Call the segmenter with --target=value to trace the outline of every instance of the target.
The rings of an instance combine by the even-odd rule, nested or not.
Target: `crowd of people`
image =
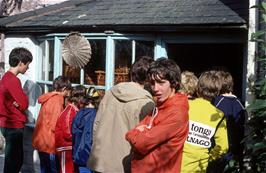
[[[53,80],[53,90],[40,96],[38,100],[41,106],[32,139],[32,145],[39,153],[41,173],[158,173],[180,173],[203,172],[211,173],[224,172],[226,166],[232,158],[237,162],[239,171],[242,169],[244,128],[247,115],[245,108],[233,93],[233,78],[229,72],[221,69],[214,69],[203,72],[198,77],[193,72],[181,70],[175,61],[164,57],[156,59],[147,56],[137,57],[131,68],[130,75],[131,81],[117,84],[105,92],[104,97],[93,87],[88,88],[82,85],[72,86],[67,76],[59,76]],[[23,162],[23,131],[27,117],[25,111],[28,106],[28,100],[17,74],[24,74],[32,60],[32,54],[25,48],[16,48],[11,51],[9,58],[10,69],[4,75],[0,83],[0,130],[6,141],[5,154],[4,173],[19,173]]]

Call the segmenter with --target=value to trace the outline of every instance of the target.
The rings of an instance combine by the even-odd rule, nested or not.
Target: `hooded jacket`
[[[139,84],[132,82],[124,82],[126,83],[121,83],[113,87],[108,91],[106,93],[99,106],[94,123],[93,142],[91,154],[87,165],[89,168],[98,172],[109,172],[113,173],[126,172],[130,171],[130,160],[129,156],[131,147],[124,137],[127,131],[135,126],[143,117],[147,115],[151,112],[154,107],[154,103],[152,97],[150,93],[139,86]]]
[[[42,105],[39,114],[34,131],[33,136],[33,141],[32,143],[33,147],[39,151],[48,153],[53,154],[55,153],[55,127],[57,119],[64,108],[64,97],[57,92],[51,92],[44,94],[39,97],[38,102]]]
[[[139,125],[148,125],[142,132],[135,128],[129,131],[126,135],[126,139],[131,143],[133,150],[133,156],[131,164],[131,173],[179,173],[180,171],[183,147],[185,141],[188,133],[188,129],[189,125],[188,120],[188,101],[187,96],[183,94],[177,93],[176,95],[166,100],[162,105],[158,107],[158,112],[151,116],[147,116]]]
[[[28,97],[24,92],[21,85],[19,78],[9,71],[7,71],[4,75],[0,81],[0,127],[9,128],[24,128],[27,118],[24,111],[27,109],[29,104]],[[16,102],[19,106],[17,107],[12,103]]]

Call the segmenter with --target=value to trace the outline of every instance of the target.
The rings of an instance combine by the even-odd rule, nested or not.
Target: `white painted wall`
[[[30,63],[29,68],[27,71],[24,75],[20,74],[18,76],[20,79],[23,87],[26,81],[29,80],[33,82],[33,84],[36,84],[36,73],[37,65],[38,47],[35,43],[35,40],[32,38],[25,36],[26,37],[16,36],[9,36],[5,38],[4,43],[5,47],[4,51],[5,59],[5,70],[6,72],[9,68],[10,67],[8,61],[9,63],[9,55],[12,50],[13,49],[17,47],[23,47],[27,49],[31,52],[33,56],[33,60],[31,64]],[[30,123],[33,123],[37,116],[37,112],[36,107],[32,101],[37,99],[35,97],[34,99],[30,99],[30,105],[28,109],[28,118]]]
[[[252,42],[248,41],[248,45],[247,62],[247,66],[246,83],[246,91],[245,89],[246,97],[245,95],[246,101],[246,106],[250,104],[254,99],[255,98],[252,92],[251,93],[251,88],[254,84],[254,82],[256,78],[256,66],[255,57],[257,49],[257,44],[254,42]],[[250,8],[249,13],[249,30],[248,39],[252,38],[251,37],[251,34],[257,31],[258,21],[258,12],[257,8]],[[250,0],[249,5],[251,7],[258,4],[258,0]]]

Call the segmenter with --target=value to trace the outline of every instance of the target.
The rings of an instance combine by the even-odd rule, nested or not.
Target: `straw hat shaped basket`
[[[83,36],[80,33],[76,32],[71,32],[65,39],[63,42],[62,49],[62,56],[65,62],[69,65],[74,67],[83,68],[89,61],[91,57],[91,47],[89,41]]]

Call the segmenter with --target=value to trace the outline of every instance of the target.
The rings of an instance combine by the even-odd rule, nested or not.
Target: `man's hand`
[[[141,132],[144,131],[147,127],[147,125],[141,125],[139,126],[138,126],[135,128]]]
[[[15,101],[14,100],[13,104],[17,109],[19,106],[19,104]]]

